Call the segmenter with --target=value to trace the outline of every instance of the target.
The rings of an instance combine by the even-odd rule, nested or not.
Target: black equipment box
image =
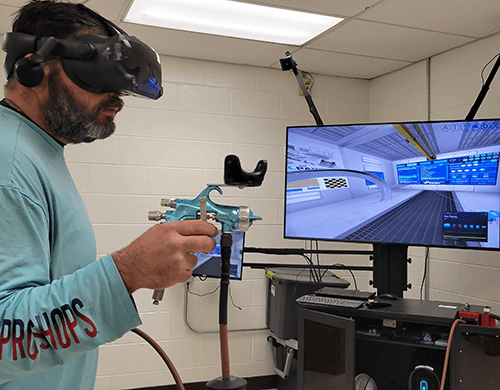
[[[298,335],[297,330],[297,315],[298,305],[295,300],[304,295],[313,293],[320,288],[326,286],[330,287],[347,288],[351,284],[346,280],[335,275],[332,271],[318,270],[312,270],[306,266],[303,268],[268,268],[266,271],[268,277],[267,300],[266,324],[277,337],[284,340],[291,339],[297,339]],[[321,285],[318,285],[316,275],[322,275],[321,280]]]

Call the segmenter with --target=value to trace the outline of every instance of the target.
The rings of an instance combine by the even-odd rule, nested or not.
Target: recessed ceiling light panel
[[[247,39],[294,45],[301,45],[343,20],[339,18],[271,7],[228,0],[135,0],[123,21],[166,28]]]

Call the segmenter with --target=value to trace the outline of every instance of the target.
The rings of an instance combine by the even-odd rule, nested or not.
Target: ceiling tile
[[[363,19],[396,24],[416,28],[477,37],[481,37],[500,30],[500,0],[421,0],[415,1],[387,0],[370,9],[362,15]]]
[[[301,49],[293,54],[298,63],[298,68],[305,71],[312,73],[364,79],[370,79],[402,68],[410,64],[410,62],[368,57],[356,56],[348,54],[311,49]]]
[[[440,52],[449,48],[464,44],[473,40],[472,38],[416,29],[365,21],[353,20],[325,35],[307,46],[313,48],[352,54],[357,54],[375,57],[407,61],[417,61]]]

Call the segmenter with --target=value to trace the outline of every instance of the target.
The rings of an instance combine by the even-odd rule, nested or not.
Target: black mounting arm
[[[498,58],[493,66],[488,78],[487,79],[477,97],[476,100],[470,110],[465,119],[467,121],[472,121],[474,118],[485,97],[494,78],[500,66],[500,55],[498,55]]]
[[[305,86],[301,76],[298,72],[297,63],[292,53],[288,51],[285,53],[287,57],[280,59],[280,63],[283,71],[292,70],[295,75],[300,87],[307,102],[309,107],[309,110],[313,116],[318,126],[324,125],[324,124],[307,89]]]

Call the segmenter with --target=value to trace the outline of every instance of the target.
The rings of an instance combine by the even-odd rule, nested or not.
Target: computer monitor
[[[216,247],[214,251],[207,254],[198,252],[194,253],[198,257],[198,262],[192,271],[193,276],[216,278],[220,278],[221,266],[221,245],[220,247],[221,232],[219,232],[217,236],[214,238],[216,242]],[[231,233],[233,242],[230,261],[230,279],[241,280],[242,276],[243,260],[243,254],[245,233],[236,231]]]
[[[447,121],[336,125],[324,126],[291,126],[287,128],[287,153],[284,237],[292,239],[307,239],[365,243],[495,250],[500,249],[499,236],[500,190],[498,162],[500,153],[500,120],[477,120],[473,121]]]

